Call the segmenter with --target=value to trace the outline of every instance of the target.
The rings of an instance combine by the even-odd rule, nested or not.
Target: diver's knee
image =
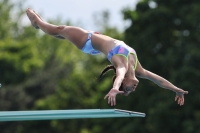
[[[58,32],[59,31],[63,31],[66,27],[65,25],[60,25],[58,26],[57,27]]]
[[[55,34],[51,34],[55,37],[61,39],[65,39],[65,37],[63,35],[65,34],[65,30],[67,26],[63,25],[58,25],[60,26],[56,26],[56,29],[54,33]]]

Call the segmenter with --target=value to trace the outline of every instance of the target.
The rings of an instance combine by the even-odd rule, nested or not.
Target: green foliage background
[[[102,21],[98,21],[102,33],[124,41],[136,50],[141,64],[145,68],[164,77],[177,86],[190,92],[185,97],[185,105],[181,107],[174,102],[175,93],[161,88],[149,81],[141,79],[137,91],[128,97],[118,96],[116,108],[144,112],[147,116],[144,118],[126,118],[104,119],[63,120],[41,121],[15,122],[0,122],[0,133],[35,133],[39,132],[48,133],[108,133],[112,132],[119,133],[135,132],[142,133],[200,133],[199,123],[200,115],[199,107],[200,101],[199,81],[200,77],[200,63],[199,59],[200,55],[199,48],[200,50],[200,19],[199,15],[200,11],[200,1],[194,0],[175,0],[171,1],[165,0],[145,0],[138,2],[136,9],[125,8],[122,12],[125,20],[130,21],[131,24],[125,31],[121,32],[116,28],[108,24],[109,20],[109,12],[102,11]],[[3,86],[0,90],[0,111],[21,110],[44,110],[67,109],[78,109],[111,108],[103,98],[112,86],[111,82],[112,72],[109,72],[101,81],[97,82],[96,79],[103,68],[109,63],[104,56],[93,56],[84,54],[67,41],[59,40],[46,35],[30,26],[23,26],[22,21],[25,14],[25,9],[22,2],[13,3],[9,0],[0,0],[0,82]],[[59,20],[49,20],[49,22],[56,24],[62,23]],[[65,25],[72,25],[69,21]]]

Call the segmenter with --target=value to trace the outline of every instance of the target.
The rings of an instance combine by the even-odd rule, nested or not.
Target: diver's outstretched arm
[[[184,94],[188,94],[188,91],[185,91],[177,87],[171,83],[167,80],[160,76],[149,71],[144,69],[145,68],[142,68],[140,64],[139,62],[136,70],[136,76],[138,76],[138,77],[147,79],[153,82],[159,86],[163,88],[171,90],[175,92],[176,94],[175,101],[179,100],[178,101],[178,104],[181,105],[185,104],[184,103]]]

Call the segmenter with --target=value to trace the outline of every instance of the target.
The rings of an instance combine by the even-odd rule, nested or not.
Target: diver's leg
[[[46,33],[54,37],[61,39],[65,39],[69,41],[74,44],[74,45],[80,49],[84,46],[86,41],[88,38],[88,31],[85,30],[81,28],[73,26],[68,26],[64,25],[60,26],[55,25],[45,22],[39,15],[29,8],[26,11],[27,15],[31,22],[31,23],[35,28],[40,29]]]
[[[57,26],[52,24],[46,23],[48,22],[43,21],[41,17],[29,8],[26,11],[27,15],[31,22],[34,28],[35,27],[36,29],[40,29],[46,33],[57,38],[61,39],[65,39],[63,31],[64,30],[66,26]]]
[[[55,35],[53,36],[59,39],[66,39],[62,36],[58,35]],[[33,10],[33,11],[38,17],[40,19],[45,22],[42,18],[37,12]],[[39,27],[38,26],[38,28],[39,28]],[[37,28],[36,27],[36,29],[37,29]]]

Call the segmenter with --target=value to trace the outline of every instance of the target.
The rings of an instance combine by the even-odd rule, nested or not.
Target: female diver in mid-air
[[[97,33],[99,32],[88,31],[78,27],[70,26],[62,26],[64,25],[59,26],[53,25],[46,22],[41,18],[39,14],[29,8],[26,11],[27,15],[31,22],[32,26],[36,28],[36,29],[40,29],[46,33],[54,37],[61,39],[66,39],[75,45],[79,49],[83,52],[88,54],[95,55],[101,53],[105,54],[112,65],[107,66],[102,72],[100,78],[104,73],[110,69],[112,69],[115,71],[115,75],[113,79],[113,87],[109,92],[104,98],[104,99],[108,98],[108,103],[112,106],[116,105],[116,95],[121,94],[126,96],[135,90],[139,82],[136,77],[148,79],[152,81],[159,86],[173,91],[176,93],[175,101],[177,100],[179,105],[184,105],[184,94],[188,94],[188,92],[181,89],[175,86],[171,83],[165,79],[143,68],[140,63],[137,57],[135,50],[124,43],[123,41],[117,40],[108,36]]]

